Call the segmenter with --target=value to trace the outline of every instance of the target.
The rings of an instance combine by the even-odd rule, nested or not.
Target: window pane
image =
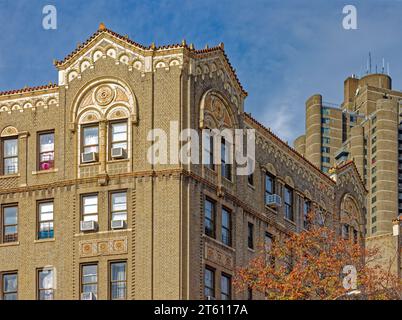
[[[17,156],[18,154],[18,140],[16,139],[10,139],[8,140],[4,140],[4,148],[3,153],[4,151],[4,157],[10,157]]]
[[[5,207],[4,210],[4,224],[7,225],[12,225],[17,224],[17,214],[18,210],[17,207]]]
[[[112,220],[122,220],[126,221],[127,219],[127,213],[125,212],[120,212],[118,213],[113,213],[112,218]]]
[[[230,277],[223,275],[222,274],[221,281],[221,298],[222,300],[226,300],[230,299]]]
[[[125,142],[120,142],[118,143],[114,143],[112,144],[112,148],[122,148],[126,150],[127,150],[127,143]]]
[[[53,270],[41,270],[39,273],[39,289],[52,289],[53,287]]]
[[[86,215],[83,217],[83,221],[93,221],[98,222],[98,216],[97,214],[95,215]]]
[[[15,292],[17,291],[17,275],[15,274],[7,274],[3,276],[3,291],[4,293]]]
[[[123,211],[127,209],[127,203],[126,205],[127,200],[126,193],[124,192],[122,193],[113,193],[112,196],[112,211]]]
[[[83,153],[89,153],[93,152],[98,153],[99,148],[97,147],[99,146],[92,146],[90,147],[85,147],[83,151],[85,152]]]
[[[17,234],[17,226],[8,226],[4,228],[4,231],[5,235],[10,235]]]
[[[40,137],[40,151],[41,153],[48,152],[53,152],[54,150],[54,133],[49,133],[47,134],[41,134]]]
[[[17,300],[17,295],[16,293],[12,293],[10,294],[4,294],[3,296],[3,300]]]
[[[112,140],[113,142],[118,141],[126,141],[127,139],[127,123],[116,123],[112,124]]]
[[[126,267],[126,263],[115,263],[111,264],[111,280],[114,281],[125,281],[126,279],[126,271],[125,273]]]
[[[92,283],[96,283],[97,281],[97,265],[86,265],[82,267],[83,278],[82,281],[83,284]]]
[[[112,299],[125,299],[126,287],[126,283],[124,282],[119,282],[117,283],[112,283],[111,287],[111,291]]]
[[[98,207],[98,197],[96,196],[86,196],[83,198],[84,214],[86,214],[97,213]]]
[[[53,300],[53,290],[41,290],[39,295],[39,299],[42,300]]]
[[[4,159],[4,172],[6,175],[9,174],[13,174],[18,172],[18,158],[6,158],[8,159]]]
[[[40,203],[39,206],[39,211],[40,215],[39,217],[40,221],[48,221],[53,220],[53,203],[51,202],[47,203]]]
[[[227,212],[224,208],[222,211],[222,223],[223,227],[229,228],[230,226],[230,216],[229,212]]]
[[[98,143],[98,127],[85,127],[83,131],[84,139],[84,145],[97,145]]]

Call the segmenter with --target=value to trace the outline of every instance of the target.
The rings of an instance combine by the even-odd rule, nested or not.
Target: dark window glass
[[[212,268],[206,267],[205,266],[204,277],[204,293],[206,298],[211,297],[215,298],[215,272]]]
[[[205,230],[205,234],[213,238],[215,238],[215,211],[216,213],[215,207],[215,203],[210,200],[207,198],[205,201],[205,209],[204,216],[205,214],[204,220]]]
[[[222,231],[221,229],[222,243],[223,243],[229,246],[231,246],[232,242],[231,229],[232,222],[231,224],[231,215],[230,211],[224,208],[222,208]]]
[[[231,277],[228,275],[222,273],[221,278],[221,300],[230,300],[231,298]]]
[[[248,246],[250,249],[254,249],[254,226],[253,224],[249,222],[248,225]]]
[[[293,191],[290,187],[286,186],[285,185],[284,191],[284,195],[285,213],[285,217],[288,219],[293,221]]]
[[[274,179],[271,175],[267,174],[266,173],[265,180],[265,203],[268,203],[268,197],[269,195],[273,195],[275,190],[274,189]]]
[[[221,144],[221,166],[222,176],[229,180],[231,180],[231,166],[230,162],[231,158],[230,155],[231,149],[229,143],[227,143],[222,137]]]

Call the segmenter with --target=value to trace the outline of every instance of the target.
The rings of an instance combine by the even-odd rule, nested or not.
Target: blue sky
[[[341,103],[343,93],[343,80],[353,73],[360,75],[365,73],[368,51],[372,51],[374,71],[376,63],[381,67],[383,57],[389,62],[394,89],[402,90],[402,44],[401,37],[402,15],[402,0],[369,0],[359,1],[317,0],[284,0],[246,1],[206,0],[200,1],[180,0],[144,1],[114,0],[78,1],[0,0],[0,91],[36,85],[46,84],[50,81],[56,82],[57,74],[52,62],[54,58],[61,59],[74,49],[78,42],[83,42],[98,28],[99,22],[103,21],[107,27],[140,43],[147,45],[154,41],[158,45],[180,42],[183,38],[201,48],[208,44],[212,46],[224,41],[226,51],[244,87],[249,93],[245,107],[253,116],[276,132],[283,139],[292,143],[293,139],[304,131],[304,103],[309,96],[316,93],[322,93],[326,102]],[[42,8],[47,4],[56,5],[58,16],[58,30],[43,30],[42,25]],[[357,7],[358,30],[344,30],[342,26],[342,8],[349,3]]]

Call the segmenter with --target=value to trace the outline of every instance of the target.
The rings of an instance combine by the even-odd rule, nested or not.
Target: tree
[[[349,299],[353,297],[359,299],[402,299],[402,285],[401,280],[391,272],[376,264],[379,254],[378,248],[365,248],[363,242],[343,239],[331,228],[319,223],[310,223],[318,220],[310,213],[308,230],[298,233],[294,233],[283,239],[276,239],[271,246],[262,245],[256,257],[245,267],[238,269],[234,281],[234,287],[239,291],[250,289],[260,292],[268,299],[290,300],[297,299],[313,299],[318,300]],[[343,273],[345,266],[351,266],[349,270],[356,270],[356,275]],[[358,294],[352,295],[347,295],[352,291]]]

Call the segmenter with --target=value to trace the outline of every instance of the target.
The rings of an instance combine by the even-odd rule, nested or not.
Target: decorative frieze
[[[79,253],[80,257],[89,257],[102,256],[122,254],[126,254],[128,251],[127,241],[127,237],[123,237],[119,238],[102,240],[98,239],[84,240],[79,242]]]

